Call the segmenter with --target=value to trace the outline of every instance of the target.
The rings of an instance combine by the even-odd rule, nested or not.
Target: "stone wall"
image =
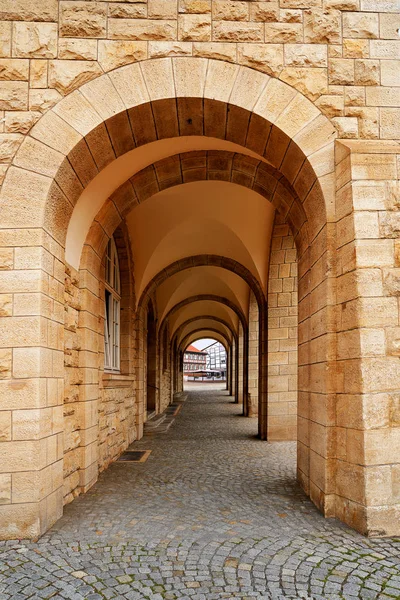
[[[285,81],[312,100],[320,110],[332,120],[342,138],[395,139],[400,137],[398,29],[400,25],[397,0],[277,0],[266,2],[219,0],[141,0],[136,2],[56,0],[0,0],[0,130],[2,145],[0,160],[0,178],[4,177],[7,166],[26,133],[45,111],[65,95],[105,72],[139,60],[172,56],[208,57],[249,66]]]
[[[297,256],[294,239],[287,224],[277,215],[272,236],[268,291],[268,440],[297,440],[297,372],[298,368],[297,351],[298,338],[297,333],[298,324],[297,293]]]

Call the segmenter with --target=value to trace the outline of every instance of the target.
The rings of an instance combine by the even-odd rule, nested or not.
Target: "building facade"
[[[211,371],[219,371],[222,378],[226,378],[227,364],[227,360],[226,351],[223,345],[219,342],[215,342],[204,348],[204,350],[207,354],[206,368]]]
[[[297,440],[298,483],[325,516],[334,516],[367,535],[400,535],[400,333],[399,310],[400,286],[400,17],[398,0],[278,0],[270,1],[192,0],[85,1],[55,0],[0,0],[0,538],[34,537],[46,531],[62,514],[63,506],[94,485],[100,473],[141,435],[148,412],[162,412],[183,386],[183,349],[200,337],[212,337],[227,347],[229,389],[248,417],[257,417],[262,440]]]
[[[186,349],[183,355],[183,369],[184,379],[191,375],[190,374],[200,370],[205,370],[207,361],[207,356],[206,352],[198,350],[195,346],[189,345]]]

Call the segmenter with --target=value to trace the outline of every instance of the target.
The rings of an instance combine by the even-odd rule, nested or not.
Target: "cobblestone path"
[[[135,599],[189,599],[193,600],[306,598],[315,600],[400,598],[400,539],[368,540],[334,520],[324,520],[295,484],[295,443],[264,443],[255,438],[257,423],[239,416],[239,409],[223,391],[193,391],[169,430],[147,436],[132,448],[153,450],[146,463],[115,463],[101,476],[99,481],[89,492],[66,507],[64,517],[37,542],[0,542],[0,600],[56,598],[72,600]]]

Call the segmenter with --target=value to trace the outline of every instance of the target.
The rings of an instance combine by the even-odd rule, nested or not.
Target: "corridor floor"
[[[367,539],[334,520],[324,520],[295,483],[295,443],[263,443],[255,437],[257,422],[239,416],[240,409],[223,390],[197,391],[193,390],[169,430],[149,435],[131,447],[153,451],[145,463],[113,463],[90,491],[65,508],[64,517],[37,542],[0,542],[0,600],[59,598],[71,600],[138,599],[169,599],[216,600],[222,598],[299,599],[319,600],[400,598],[400,539]]]

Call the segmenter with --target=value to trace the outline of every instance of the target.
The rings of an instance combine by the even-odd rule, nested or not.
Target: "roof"
[[[190,345],[186,348],[185,352],[191,352],[201,354],[207,354],[207,353],[200,350],[193,346],[194,345]]]

